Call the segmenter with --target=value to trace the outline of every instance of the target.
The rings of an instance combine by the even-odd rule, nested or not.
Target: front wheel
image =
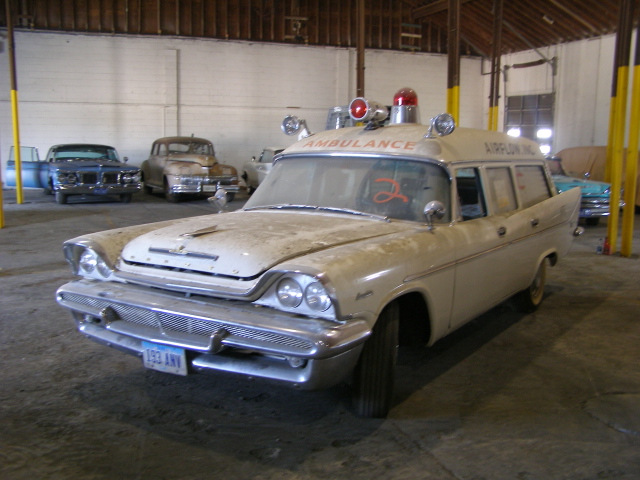
[[[391,407],[394,389],[398,343],[399,321],[399,309],[397,304],[392,303],[382,311],[373,329],[371,336],[366,340],[359,360],[354,371],[353,400],[354,406],[358,415],[366,417],[382,418],[386,416]]]
[[[516,310],[525,313],[529,313],[534,311],[538,308],[542,301],[546,278],[546,262],[544,259],[540,264],[533,280],[529,287],[515,295],[513,299]]]
[[[55,192],[55,199],[58,204],[66,204],[67,202],[67,195],[59,191]]]

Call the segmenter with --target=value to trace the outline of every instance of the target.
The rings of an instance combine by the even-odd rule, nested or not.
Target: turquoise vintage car
[[[22,155],[22,186],[29,188],[42,188],[47,194],[54,193],[56,201],[64,205],[70,195],[117,195],[124,204],[131,200],[133,193],[141,191],[141,173],[139,167],[125,165],[126,157],[122,163],[115,148],[107,145],[89,144],[60,144],[50,148],[44,161],[40,161],[35,149],[28,147],[22,147],[21,151],[29,155]],[[7,186],[16,186],[16,178],[15,161],[12,154],[7,164]]]
[[[584,219],[586,224],[590,226],[594,226],[598,224],[601,217],[609,215],[610,193],[610,184],[608,183],[572,177],[566,174],[559,157],[547,157],[547,163],[554,183],[559,193],[578,187],[582,192],[580,212],[580,218]],[[624,206],[622,201],[620,207]]]

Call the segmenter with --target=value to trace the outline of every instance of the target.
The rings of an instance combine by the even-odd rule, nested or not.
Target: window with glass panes
[[[543,153],[549,153],[553,142],[554,134],[553,121],[555,94],[550,93],[546,94],[513,96],[508,97],[507,102],[505,116],[505,131],[511,134],[528,138],[537,142],[541,147]]]

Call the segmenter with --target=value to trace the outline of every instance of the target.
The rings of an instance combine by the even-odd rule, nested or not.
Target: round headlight
[[[129,183],[132,181],[132,177],[131,174],[127,173],[126,173],[122,175],[122,181],[125,183]]]
[[[67,177],[67,181],[69,184],[73,184],[76,183],[77,179],[76,175],[74,174],[69,174]]]
[[[331,300],[323,285],[319,282],[310,283],[305,290],[304,296],[307,304],[312,310],[319,311],[326,311],[331,305]]]
[[[283,306],[290,308],[298,307],[301,303],[303,294],[301,286],[297,282],[289,278],[287,278],[280,281],[277,288],[277,295],[278,299]]]
[[[101,258],[97,260],[97,269],[101,276],[108,278],[111,274],[111,270],[110,268],[102,258]]]
[[[57,181],[60,183],[66,183],[67,179],[67,175],[65,174],[58,174],[57,177]]]
[[[81,269],[88,273],[93,272],[97,265],[98,261],[97,255],[91,249],[86,249],[81,255],[79,261],[79,265]]]

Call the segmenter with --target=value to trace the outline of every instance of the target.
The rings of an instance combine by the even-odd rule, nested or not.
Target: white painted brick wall
[[[136,166],[147,157],[152,141],[159,137],[178,134],[202,136],[213,141],[220,160],[238,167],[267,145],[290,145],[295,139],[281,133],[280,124],[285,115],[294,114],[306,119],[313,132],[324,129],[328,108],[347,104],[355,94],[355,49],[332,48],[173,38],[58,34],[18,31],[15,36],[18,73],[21,145],[38,147],[42,158],[50,145],[68,142],[111,143]],[[367,50],[365,60],[365,96],[390,105],[394,94],[401,87],[412,87],[418,92],[423,121],[445,110],[447,61],[443,55]],[[481,128],[485,123],[486,102],[479,60],[463,58],[461,64],[461,125]],[[0,158],[4,167],[12,141],[7,48],[0,55]]]

